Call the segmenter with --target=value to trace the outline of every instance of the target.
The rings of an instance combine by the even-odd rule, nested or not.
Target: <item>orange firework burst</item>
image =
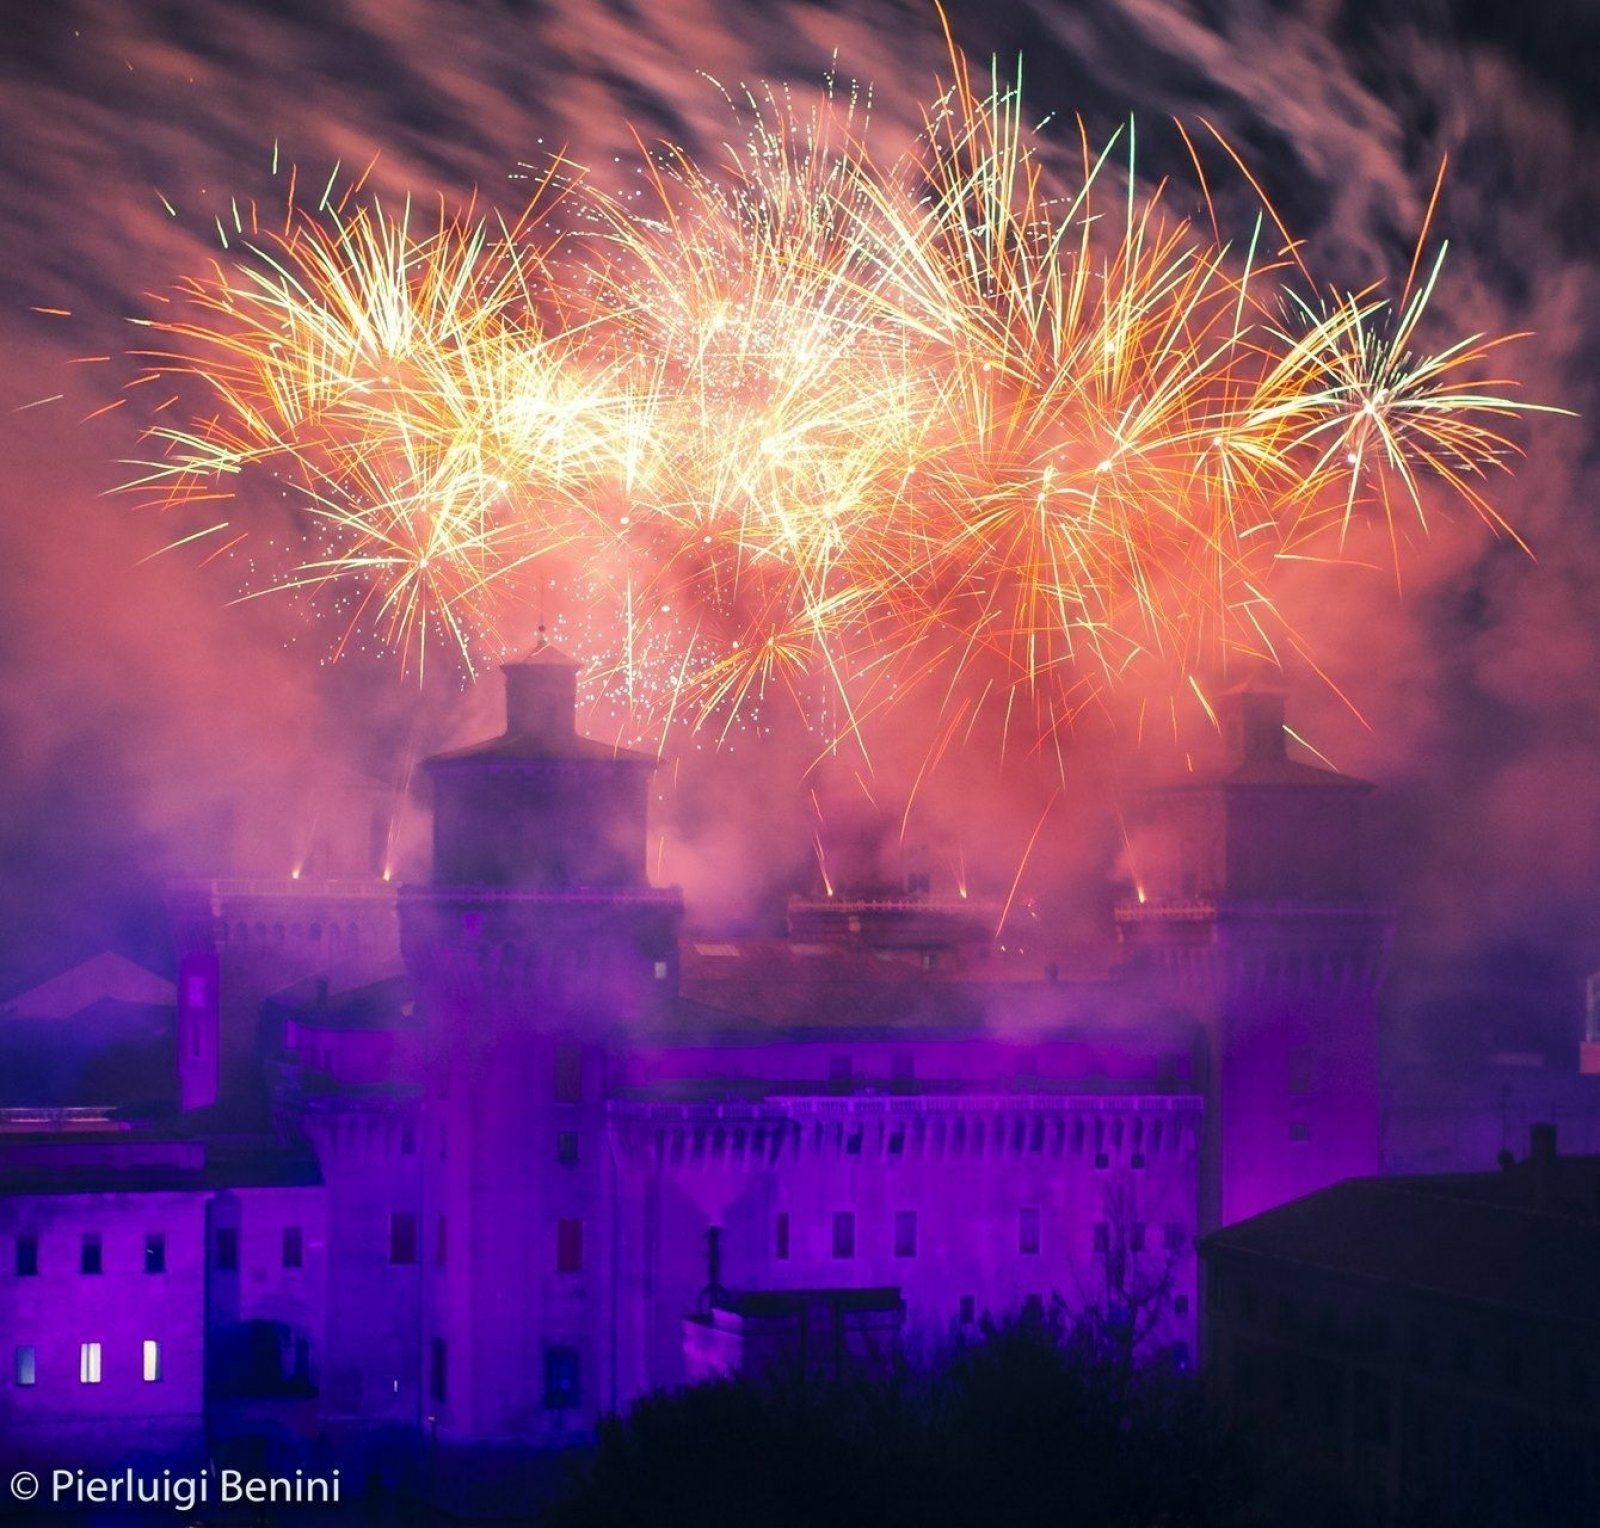
[[[1437,486],[1504,531],[1483,482],[1510,454],[1505,418],[1526,408],[1482,372],[1496,341],[1476,337],[1426,353],[1417,340],[1440,265],[1391,306],[1377,292],[1320,294],[1268,205],[1235,244],[1139,189],[1131,125],[1097,152],[1080,126],[1076,182],[1054,173],[1024,118],[1020,78],[979,90],[954,50],[955,78],[905,156],[880,164],[864,107],[830,92],[804,112],[779,91],[745,98],[746,139],[710,167],[675,149],[641,152],[639,196],[608,198],[556,163],[516,222],[387,214],[377,202],[290,213],[281,233],[244,235],[207,278],[186,283],[146,366],[201,391],[185,423],[150,430],[161,450],[137,481],[171,506],[207,501],[266,471],[295,489],[306,552],[275,585],[336,594],[347,638],[369,630],[420,668],[427,641],[443,634],[469,666],[530,621],[531,588],[549,588],[638,732],[680,719],[723,735],[785,696],[834,744],[917,687],[930,687],[958,720],[988,704],[1045,738],[1089,698],[1132,682],[1198,698],[1235,655],[1316,657],[1273,603],[1281,562],[1338,555],[1357,520],[1387,524],[1399,558],[1403,515],[1422,517]],[[577,234],[554,230],[557,204]]]

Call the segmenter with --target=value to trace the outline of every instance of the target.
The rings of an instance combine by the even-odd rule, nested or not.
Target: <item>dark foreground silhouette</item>
[[[650,1398],[602,1428],[597,1447],[541,1522],[560,1528],[760,1525],[764,1528],[911,1525],[927,1528],[1049,1524],[1089,1528],[1192,1528],[1255,1521],[1259,1502],[1247,1456],[1211,1420],[1194,1377],[1169,1365],[1134,1365],[1101,1333],[1047,1313],[983,1331],[925,1370],[898,1369],[887,1375],[725,1381]]]

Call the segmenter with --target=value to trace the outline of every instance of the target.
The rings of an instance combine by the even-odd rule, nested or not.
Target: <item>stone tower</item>
[[[1284,695],[1274,690],[1246,687],[1224,697],[1220,710],[1227,760],[1222,768],[1146,794],[1132,839],[1138,897],[1118,909],[1119,932],[1162,995],[1197,1014],[1209,1035],[1209,1063],[1204,1218],[1212,1225],[1235,1221],[1348,1176],[1376,1173],[1381,1166],[1377,1006],[1390,943],[1391,919],[1364,894],[1360,841],[1365,782],[1290,759],[1286,746]]]
[[[649,885],[645,869],[647,791],[655,760],[580,737],[575,728],[576,665],[543,640],[529,656],[505,666],[507,725],[501,737],[427,761],[434,796],[434,858],[431,884],[401,890],[401,944],[425,1017],[430,1062],[423,1130],[424,1412],[444,1439],[551,1441],[590,1424],[611,1390],[608,1311],[611,1234],[604,1116],[611,1038],[663,1012],[676,994],[681,896]]]

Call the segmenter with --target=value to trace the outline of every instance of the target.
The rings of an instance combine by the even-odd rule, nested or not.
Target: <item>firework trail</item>
[[[1408,522],[1425,530],[1435,500],[1456,500],[1505,535],[1486,483],[1514,455],[1505,422],[1530,407],[1485,371],[1499,338],[1475,336],[1428,351],[1420,339],[1444,252],[1398,296],[1320,290],[1270,205],[1231,242],[1218,229],[1196,141],[1188,136],[1207,222],[1177,215],[1163,191],[1140,191],[1132,126],[1097,147],[1080,127],[1075,178],[1056,173],[1024,116],[1020,76],[980,90],[953,48],[954,78],[902,158],[879,162],[862,98],[833,92],[805,111],[776,89],[737,103],[746,134],[716,165],[641,144],[635,192],[603,195],[570,163],[552,162],[517,220],[388,209],[354,191],[305,211],[291,192],[280,226],[240,217],[212,271],[177,287],[138,379],[173,384],[177,423],[158,417],[134,485],[170,509],[244,502],[244,484],[265,477],[289,496],[302,539],[292,565],[266,583],[331,605],[343,645],[371,638],[418,670],[441,639],[469,671],[557,606],[564,635],[596,669],[622,730],[642,735],[680,723],[720,739],[792,704],[830,749],[853,743],[917,689],[936,695],[953,733],[987,707],[1035,747],[1093,701],[1136,686],[1209,709],[1207,689],[1239,659],[1317,663],[1314,640],[1279,613],[1273,587],[1285,563],[1341,559],[1357,525],[1386,527],[1399,571]],[[196,536],[231,548],[251,527],[251,513],[232,510]]]

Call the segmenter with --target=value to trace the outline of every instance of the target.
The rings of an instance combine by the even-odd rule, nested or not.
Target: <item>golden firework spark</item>
[[[744,138],[708,165],[673,147],[640,150],[638,195],[601,195],[569,163],[553,163],[515,221],[325,197],[269,233],[242,217],[211,273],[180,285],[145,374],[177,379],[192,401],[177,422],[157,421],[136,485],[173,507],[212,505],[267,474],[292,495],[303,552],[273,586],[340,595],[341,644],[370,631],[408,664],[441,635],[469,666],[522,629],[551,590],[637,729],[685,721],[723,738],[784,698],[834,744],[920,687],[940,696],[952,736],[988,705],[1036,740],[1048,739],[1091,695],[1134,685],[1196,700],[1237,655],[1316,657],[1273,602],[1282,562],[1340,555],[1357,521],[1387,525],[1399,558],[1402,511],[1425,523],[1442,491],[1508,534],[1484,482],[1513,452],[1505,421],[1530,407],[1484,371],[1501,339],[1475,336],[1428,350],[1420,339],[1444,253],[1391,304],[1377,291],[1322,294],[1269,204],[1234,242],[1223,238],[1195,152],[1209,227],[1173,213],[1161,189],[1141,190],[1131,124],[1098,149],[1079,125],[1076,178],[1060,174],[1025,117],[1020,75],[980,89],[953,48],[954,77],[906,154],[882,164],[860,94],[829,91],[803,110],[778,89],[743,99]],[[231,518],[179,539],[240,534]]]

